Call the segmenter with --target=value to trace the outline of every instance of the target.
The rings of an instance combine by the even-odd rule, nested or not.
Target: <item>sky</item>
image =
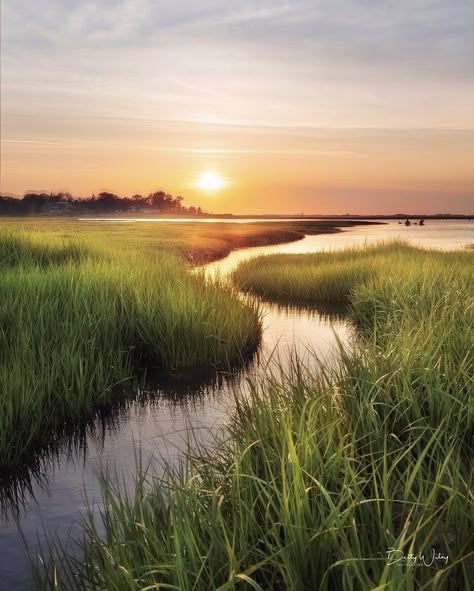
[[[101,0],[1,0],[2,151],[1,192],[21,195],[29,190],[66,191],[85,196],[105,190],[127,195],[163,189],[209,211],[243,213],[367,214],[382,213],[474,213],[474,2],[470,0]],[[198,177],[212,170],[225,181],[217,191],[203,189]]]

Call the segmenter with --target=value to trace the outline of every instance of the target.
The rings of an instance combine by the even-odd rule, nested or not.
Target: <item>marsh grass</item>
[[[106,247],[112,251],[163,251],[177,254],[194,263],[204,263],[226,256],[235,248],[269,245],[300,240],[304,238],[303,231],[298,231],[298,224],[232,223],[194,223],[153,221],[136,223],[119,223],[113,220],[100,222],[84,221],[71,218],[48,218],[32,217],[30,218],[0,218],[0,228],[2,234],[21,233],[38,244],[62,241],[66,239],[79,242],[82,248],[87,244],[97,245],[102,253]],[[304,232],[321,233],[337,231],[336,224],[307,224],[301,227]]]
[[[451,443],[457,432],[448,432],[442,424],[436,428],[414,425],[404,433],[394,432],[389,416],[366,422],[362,435],[354,425],[364,421],[369,404],[366,398],[354,399],[352,390],[346,391],[340,370],[319,378],[296,361],[291,369],[252,385],[249,397],[239,398],[236,421],[230,427],[229,438],[210,453],[198,454],[170,478],[162,480],[142,469],[133,490],[128,490],[110,474],[103,482],[103,505],[86,518],[80,549],[52,547],[57,559],[36,572],[38,588],[81,589],[233,589],[237,588],[270,589],[428,589],[469,588],[469,553],[472,548],[472,481],[461,452]],[[407,553],[423,553],[430,564],[433,548],[449,557],[448,563],[437,561],[432,568],[388,565],[386,552],[391,547]]]
[[[256,306],[243,305],[228,287],[206,282],[202,276],[190,274],[182,258],[163,250],[113,249],[98,239],[86,243],[80,236],[68,237],[19,232],[2,232],[0,241],[0,465],[8,466],[25,461],[30,453],[45,443],[53,429],[112,399],[114,386],[132,375],[135,366],[147,363],[169,370],[215,366],[226,367],[247,357],[257,346],[260,336],[259,314]]]
[[[419,418],[414,412],[428,416],[435,425],[450,416],[452,425],[464,425],[464,442],[474,435],[473,367],[474,359],[474,254],[465,251],[443,252],[418,249],[398,241],[362,248],[335,252],[285,256],[274,255],[242,263],[233,274],[234,281],[242,288],[269,299],[284,298],[291,302],[327,302],[333,293],[336,301],[349,303],[351,319],[365,338],[360,348],[358,363],[352,363],[347,373],[349,381],[357,372],[373,385],[371,391],[375,402],[383,402],[383,409],[399,404],[408,408],[403,415],[407,425]],[[379,375],[394,377],[379,384]]]
[[[241,285],[271,298],[283,284],[288,294],[320,294],[323,301],[333,290],[340,301],[349,301],[361,338],[357,347],[341,351],[340,362],[318,373],[297,359],[250,383],[248,395],[236,397],[236,419],[230,423],[228,438],[209,452],[196,453],[180,471],[167,479],[156,479],[144,469],[138,477],[135,490],[129,492],[106,477],[103,483],[103,503],[100,516],[91,513],[85,523],[79,553],[57,552],[57,559],[36,573],[39,588],[70,589],[214,589],[367,590],[423,590],[468,589],[473,578],[474,511],[472,457],[473,413],[473,300],[472,253],[431,253],[396,244],[355,251],[297,257],[269,257],[264,261],[244,263],[235,276]],[[430,565],[389,564],[387,553],[390,547],[406,554],[424,555]],[[311,286],[306,277],[308,258],[334,276],[322,287]],[[449,558],[432,562],[432,550]],[[353,275],[350,260],[362,274]]]

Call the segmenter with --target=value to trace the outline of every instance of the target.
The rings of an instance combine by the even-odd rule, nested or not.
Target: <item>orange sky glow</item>
[[[27,190],[68,191],[83,197],[106,189],[123,196],[162,189],[184,197],[185,205],[198,205],[212,212],[336,214],[474,212],[474,13],[472,3],[440,1],[362,3],[354,0],[338,0],[334,2],[226,2],[172,3],[143,0],[107,0],[99,5],[69,0],[42,2],[4,0],[2,8],[2,193],[21,195]],[[209,190],[196,180],[209,170],[223,179]]]

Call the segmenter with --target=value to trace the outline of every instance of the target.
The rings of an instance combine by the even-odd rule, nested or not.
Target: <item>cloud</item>
[[[470,0],[183,0],[163,0],[2,0],[2,119],[19,163],[21,159],[20,146],[39,152],[50,141],[71,142],[111,142],[121,137],[125,128],[132,131],[137,146],[149,129],[158,150],[165,151],[172,139],[168,125],[162,135],[154,133],[167,120],[180,132],[180,140],[170,150],[193,154],[211,149],[217,154],[252,156],[254,150],[271,158],[287,153],[316,158],[323,153],[342,159],[365,150],[367,137],[334,147],[304,139],[304,135],[314,138],[314,129],[375,129],[401,130],[408,149],[412,140],[407,130],[474,130],[474,2]],[[250,138],[248,144],[231,146],[215,130],[215,124],[237,127]],[[189,121],[200,125],[201,144],[190,131]],[[298,139],[290,139],[285,129],[299,134]],[[469,168],[468,155],[464,157],[464,166]]]

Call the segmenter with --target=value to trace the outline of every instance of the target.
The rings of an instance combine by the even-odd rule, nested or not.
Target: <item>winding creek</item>
[[[144,465],[154,458],[157,466],[167,463],[173,465],[192,437],[195,442],[207,444],[231,416],[235,387],[245,388],[246,378],[262,369],[275,355],[284,361],[292,350],[303,356],[314,350],[321,363],[330,363],[332,356],[337,355],[337,342],[350,343],[351,329],[340,313],[278,306],[260,301],[263,317],[263,335],[261,347],[249,366],[233,375],[211,375],[201,382],[187,380],[185,375],[177,382],[159,384],[150,377],[148,385],[136,390],[113,408],[97,412],[91,421],[43,458],[35,470],[5,484],[0,490],[0,588],[12,591],[28,589],[30,585],[24,538],[32,553],[45,541],[45,532],[56,535],[63,542],[77,531],[77,520],[85,512],[87,503],[100,503],[100,485],[98,475],[102,469],[124,472],[126,482],[133,483],[138,448]],[[339,248],[401,237],[416,244],[447,249],[459,248],[474,241],[474,222],[430,221],[423,227],[413,226],[408,229],[395,222],[379,226],[355,227],[336,234],[309,236],[298,242],[273,246],[241,249],[233,252],[226,258],[205,266],[205,272],[211,277],[217,273],[224,277],[242,261],[250,257],[274,253],[304,253]]]

